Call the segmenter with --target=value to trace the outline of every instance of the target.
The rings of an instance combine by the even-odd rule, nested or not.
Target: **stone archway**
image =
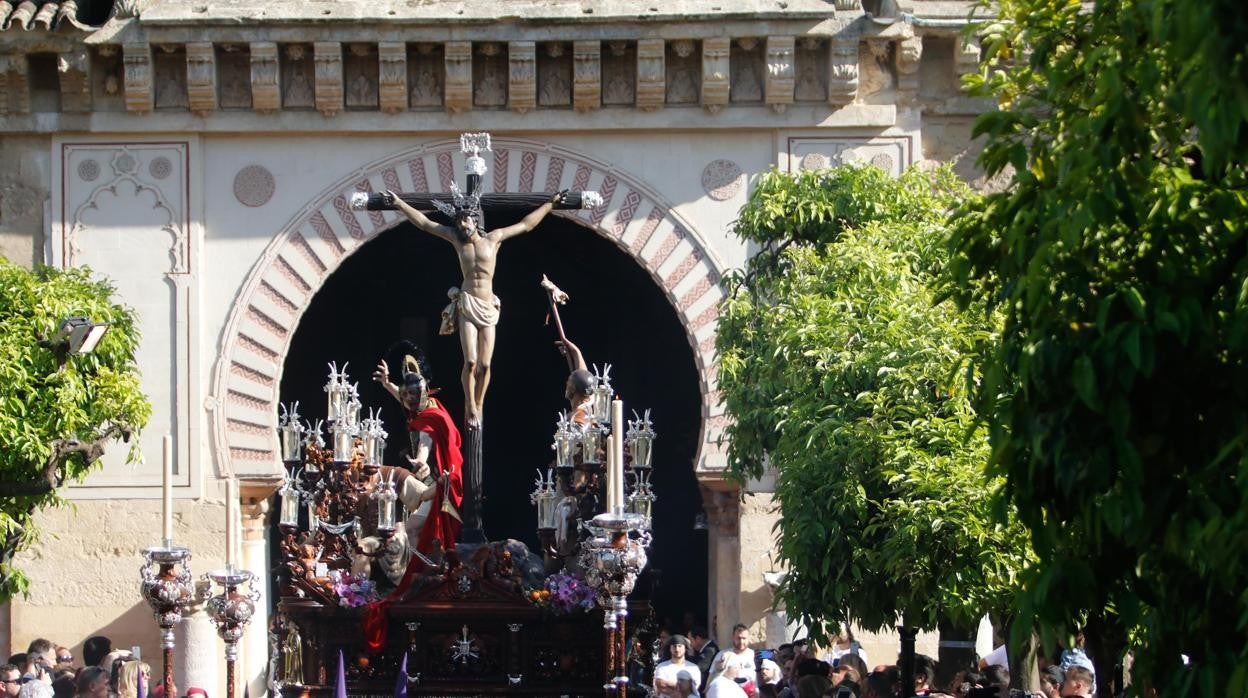
[[[272,240],[246,280],[223,333],[221,356],[214,371],[212,433],[222,475],[273,475],[280,469],[276,431],[278,391],[284,359],[300,318],[323,281],[361,245],[404,219],[394,212],[359,212],[349,209],[349,197],[357,191],[447,191],[464,164],[457,141],[444,140],[413,148],[362,167],[312,199]],[[573,218],[619,246],[650,274],[678,315],[694,355],[700,385],[702,421],[695,464],[698,471],[723,469],[723,453],[717,442],[726,420],[715,386],[714,342],[718,304],[724,296],[719,280],[725,268],[698,230],[639,179],[609,164],[558,146],[523,139],[495,138],[490,171],[483,183],[485,191],[554,191],[562,188],[595,189],[603,195],[604,205],[596,210],[556,213]]]

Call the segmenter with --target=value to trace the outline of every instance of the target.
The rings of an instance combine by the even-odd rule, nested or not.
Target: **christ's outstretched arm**
[[[417,228],[454,244],[457,243],[455,231],[448,226],[435,222],[404,201],[394,191],[387,191],[386,195],[395,208],[403,213]]]
[[[518,223],[495,230],[491,234],[499,242],[515,236],[532,231],[556,205],[563,201],[568,192],[564,190],[554,194],[550,200],[528,214]]]

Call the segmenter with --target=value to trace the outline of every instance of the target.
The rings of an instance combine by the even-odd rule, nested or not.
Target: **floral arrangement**
[[[339,605],[346,608],[356,608],[375,601],[379,598],[376,589],[376,583],[366,578],[352,575],[347,571],[341,570],[332,570],[329,574],[329,578],[335,593],[338,597]]]
[[[587,611],[594,607],[596,599],[596,592],[582,577],[564,572],[560,572],[546,577],[544,588],[531,590],[526,594],[529,601],[539,608],[548,608],[557,615],[565,615],[580,611]]]

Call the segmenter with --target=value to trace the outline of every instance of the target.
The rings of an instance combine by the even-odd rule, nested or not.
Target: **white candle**
[[[238,515],[239,497],[237,480],[230,478],[226,484],[226,561],[227,567],[233,567],[237,561],[236,554],[239,519]]]
[[[614,507],[617,494],[617,490],[619,486],[615,478],[616,470],[614,460],[615,455],[614,444],[614,435],[608,435],[606,439],[606,484],[607,488],[605,506],[606,514],[614,513]]]
[[[162,446],[162,545],[171,546],[173,538],[173,517],[172,484],[173,471],[172,436],[168,434],[163,437]]]
[[[622,512],[624,505],[624,463],[623,450],[624,442],[623,427],[624,421],[622,400],[616,399],[612,401],[612,441],[611,446],[614,463],[612,470],[614,474],[616,484],[615,493],[615,499],[611,500],[612,513]]]

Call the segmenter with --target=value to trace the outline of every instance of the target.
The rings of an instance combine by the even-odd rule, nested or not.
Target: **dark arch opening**
[[[528,497],[537,470],[552,462],[550,445],[557,413],[568,406],[562,391],[568,373],[565,361],[554,347],[555,328],[543,325],[549,308],[539,282],[544,272],[573,298],[560,312],[569,337],[581,347],[589,364],[612,363],[613,385],[629,410],[650,407],[656,426],[654,536],[648,573],[638,582],[638,595],[649,596],[659,618],[679,621],[686,610],[700,617],[707,607],[707,543],[705,531],[694,531],[695,516],[702,508],[694,471],[701,414],[698,376],[692,352],[676,313],[648,273],[616,245],[577,223],[551,216],[534,232],[509,240],[501,250],[494,286],[502,307],[485,413],[483,509],[486,533],[492,541],[515,537],[536,549],[535,513]],[[441,398],[462,428],[461,356],[458,337],[437,335],[447,289],[460,283],[456,254],[448,244],[403,223],[369,241],[342,263],[315,295],[294,334],[281,380],[281,402],[300,401],[302,415],[311,419],[324,418],[327,362],[348,363],[365,407],[381,407],[390,436],[386,462],[396,463],[407,438],[399,407],[370,377],[379,357],[400,338],[411,340],[425,351]],[[496,228],[519,219],[493,214],[487,224]]]

